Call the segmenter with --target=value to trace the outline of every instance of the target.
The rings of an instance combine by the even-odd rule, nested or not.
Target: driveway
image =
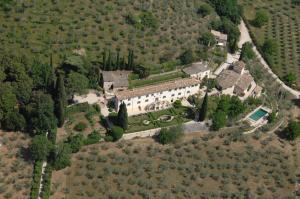
[[[240,40],[238,44],[239,47],[241,48],[244,43],[247,42],[251,42],[253,45],[253,49],[257,57],[265,69],[267,69],[268,73],[270,73],[275,80],[277,82],[287,91],[296,97],[297,99],[300,98],[300,91],[295,90],[288,86],[282,81],[280,79],[271,69],[260,53],[257,49],[257,48],[254,44],[250,36],[249,31],[243,20],[242,20],[240,25],[239,26],[239,27],[241,34]]]

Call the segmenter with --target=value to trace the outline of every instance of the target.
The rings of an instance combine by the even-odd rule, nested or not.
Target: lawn
[[[0,33],[1,43],[0,50],[11,51],[18,54],[23,54],[30,58],[38,57],[48,62],[50,53],[53,53],[55,64],[59,63],[65,55],[70,53],[77,48],[84,48],[90,58],[96,61],[101,61],[102,53],[104,49],[111,49],[113,53],[119,49],[122,55],[127,56],[127,48],[133,49],[139,63],[150,64],[159,64],[161,59],[168,60],[174,59],[187,48],[198,48],[197,41],[201,34],[208,29],[208,22],[217,16],[213,11],[210,16],[202,17],[197,14],[197,9],[205,0],[195,1],[188,1],[174,0],[168,1],[154,0],[150,1],[138,0],[96,0],[98,1],[75,0],[71,1],[67,0],[51,1],[4,1],[7,2],[13,2],[9,9],[4,9],[0,7]],[[143,11],[151,12],[158,23],[157,29],[145,28],[146,29],[137,28],[126,21],[127,17],[130,13],[134,16],[142,15]]]
[[[189,108],[185,107],[182,107],[178,108],[173,108],[149,113],[136,116],[129,117],[128,122],[128,128],[127,133],[136,132],[151,129],[163,127],[171,126],[179,124],[190,121],[190,120],[194,119],[194,115],[192,110]],[[165,115],[169,115],[174,117],[172,121],[168,122],[159,120],[159,117]],[[150,122],[148,125],[144,124],[143,121],[146,120]]]
[[[261,0],[238,0],[244,7],[244,11],[246,20],[251,24],[251,20],[254,20],[255,12],[260,9],[266,10],[269,16],[269,23],[261,28],[256,28],[250,25],[250,29],[253,34],[259,45],[262,45],[266,39],[273,39],[277,42],[278,46],[278,50],[273,58],[271,65],[273,71],[281,78],[289,73],[300,74],[300,6],[295,6],[291,4],[291,0],[275,0],[271,1]],[[300,86],[300,79],[297,75],[297,84],[296,86],[299,90]]]
[[[185,74],[181,71],[175,71],[177,72],[167,73],[169,74],[156,75],[152,77],[150,77],[146,79],[140,79],[130,80],[129,83],[129,88],[133,88],[145,86],[150,85],[158,84],[164,82],[173,80],[178,79],[179,79],[185,76]]]
[[[186,136],[183,141],[173,145],[160,145],[149,138],[116,143],[103,143],[83,148],[80,152],[72,156],[72,166],[64,171],[54,172],[52,191],[52,198],[58,199],[65,198],[99,198],[121,199],[164,198],[191,198],[195,199],[204,198],[241,198],[245,196],[256,198],[294,198],[295,184],[300,176],[295,176],[294,172],[297,165],[294,158],[297,154],[296,145],[281,141],[275,136],[263,136],[259,138],[252,136],[242,137],[235,142],[227,143],[228,136],[202,135],[198,133],[191,136]]]
[[[13,132],[4,132],[0,131],[0,141],[2,145],[0,148],[0,198],[5,199],[16,198],[14,199],[23,198],[29,198],[31,188],[33,167],[33,163],[28,160],[28,154],[24,153],[23,149],[27,148],[30,139],[28,135],[23,133]]]

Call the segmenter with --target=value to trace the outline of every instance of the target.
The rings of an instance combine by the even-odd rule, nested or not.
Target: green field
[[[292,73],[296,75],[300,75],[300,6],[292,5],[291,0],[274,0],[270,1],[264,0],[238,0],[244,7],[244,13],[245,17],[250,24],[254,17],[256,11],[261,9],[267,11],[269,16],[268,24],[260,28],[256,28],[250,25],[252,33],[260,46],[267,39],[274,39],[278,45],[278,49],[276,55],[273,56],[273,64],[271,64],[272,70],[281,78],[288,73]],[[298,76],[296,88],[300,88],[300,79]]]
[[[207,23],[212,19],[216,17],[214,13],[204,18],[197,14],[197,8],[205,1],[190,1],[174,0],[170,1],[154,0],[150,1],[146,0],[81,0],[67,1],[69,0],[51,1],[13,1],[12,6],[5,11],[0,8],[0,37],[1,43],[0,50],[10,51],[14,53],[23,54],[31,58],[36,57],[46,60],[49,60],[45,58],[52,52],[54,57],[54,62],[59,63],[65,54],[70,54],[75,48],[84,48],[89,56],[96,61],[102,61],[102,52],[106,49],[116,52],[118,48],[123,56],[127,56],[127,48],[134,49],[138,61],[147,64],[159,63],[159,59],[170,60],[175,58],[187,48],[191,47],[194,48],[198,47],[197,41],[203,31],[207,31]],[[134,16],[138,16],[145,12],[151,12],[158,24],[157,29],[147,28],[141,29],[127,23],[126,18],[130,13]]]

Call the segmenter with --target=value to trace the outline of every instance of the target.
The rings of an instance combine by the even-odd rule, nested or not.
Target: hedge
[[[40,180],[42,173],[42,161],[36,161],[34,166],[33,175],[33,179],[32,186],[31,190],[30,199],[37,199],[39,194]]]
[[[46,164],[48,165],[46,166],[44,175],[43,180],[43,182],[42,197],[40,198],[45,199],[49,199],[50,196],[51,186],[52,169],[52,168],[50,164]]]

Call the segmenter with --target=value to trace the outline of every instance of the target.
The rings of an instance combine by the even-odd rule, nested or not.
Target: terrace
[[[262,126],[263,125],[267,123],[267,116],[273,111],[270,109],[266,107],[260,106],[246,116],[244,120],[249,122],[251,126],[256,127]]]

